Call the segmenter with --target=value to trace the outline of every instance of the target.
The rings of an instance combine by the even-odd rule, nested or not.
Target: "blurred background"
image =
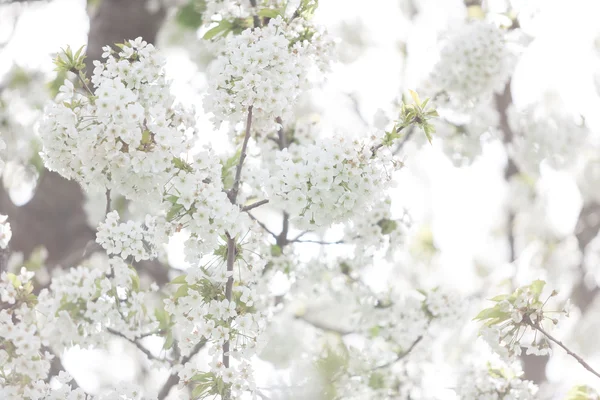
[[[417,90],[422,97],[431,96],[440,114],[432,145],[420,134],[415,134],[402,150],[405,166],[397,175],[397,186],[391,193],[394,215],[410,215],[410,224],[397,265],[369,282],[375,286],[400,275],[416,285],[431,287],[443,283],[468,296],[489,284],[513,288],[540,278],[559,291],[562,299],[571,298],[575,308],[560,334],[593,365],[600,365],[600,237],[600,47],[599,0],[464,0],[321,0],[315,18],[336,40],[336,61],[326,82],[305,95],[298,112],[318,119],[323,132],[342,132],[350,136],[362,135],[374,128],[385,126],[397,114],[399,100],[408,88]],[[200,134],[221,150],[229,149],[226,133],[219,137],[201,106],[207,67],[215,55],[214,48],[200,40],[203,34],[200,0],[48,0],[12,1],[0,0],[0,133],[8,148],[0,188],[0,214],[8,214],[13,231],[11,251],[31,263],[45,263],[48,270],[73,265],[94,238],[96,225],[103,216],[102,196],[84,194],[78,185],[42,168],[36,127],[45,103],[53,98],[64,79],[53,71],[52,59],[61,48],[87,46],[88,62],[99,59],[104,45],[139,37],[158,46],[168,57],[167,72],[179,101],[198,106]],[[508,78],[489,99],[456,105],[436,92],[431,78],[446,42],[467,18],[485,19],[503,27],[512,61]],[[62,360],[81,386],[91,390],[116,377],[137,379],[139,364],[122,355],[122,344],[116,340],[111,352],[76,351]],[[525,377],[560,393],[581,382],[600,387],[568,357],[559,351],[549,364],[546,357],[523,357]],[[168,260],[139,263],[139,270],[160,285],[172,279],[168,269],[186,268],[175,243]]]

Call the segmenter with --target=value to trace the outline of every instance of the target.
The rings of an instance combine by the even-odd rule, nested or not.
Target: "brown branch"
[[[401,360],[407,356],[409,355],[409,354],[423,338],[423,336],[419,336],[411,345],[407,350],[397,355],[395,359],[381,365],[372,368],[372,371],[385,368],[390,366]]]
[[[596,371],[584,360],[578,355],[565,346],[562,342],[555,338],[547,332],[541,327],[539,323],[535,323],[528,318],[525,321],[528,325],[537,330],[546,336],[549,340],[553,342],[562,348],[568,354],[576,360],[581,365],[587,370],[599,378],[600,378],[600,374]]]
[[[296,319],[300,320],[320,330],[336,333],[342,336],[348,335],[354,333],[354,331],[333,327],[318,321],[314,321],[310,320],[303,316],[296,316]]]
[[[254,28],[258,28],[262,26],[261,25],[260,19],[258,15],[254,14],[253,17],[253,22]],[[256,0],[250,0],[250,2],[251,6],[255,8],[257,7],[257,3]]]
[[[248,212],[249,217],[253,220],[264,230],[271,235],[277,240],[278,236],[277,234],[276,234],[272,231],[263,223],[251,214]]]
[[[172,373],[167,380],[161,389],[157,397],[160,400],[164,400],[168,395],[172,387],[176,385],[179,381],[179,377],[178,377],[177,373]],[[193,348],[191,352],[188,356],[184,357],[180,360],[179,365],[184,365],[190,361],[206,344],[207,342],[206,340],[202,340]]]
[[[234,183],[232,189],[229,191],[228,196],[232,204],[236,204],[237,197],[239,190],[240,183],[243,164],[246,157],[247,146],[250,136],[251,127],[252,119],[252,114],[253,106],[248,106],[248,113],[246,125],[246,129],[241,151],[240,158],[236,167],[236,171]]]
[[[236,167],[236,172],[233,186],[228,196],[232,204],[236,204],[241,178],[243,164],[246,157],[247,146],[250,136],[252,120],[252,114],[253,106],[249,106],[245,134],[241,151],[240,158]],[[231,274],[226,282],[225,297],[230,303],[232,301],[233,273],[237,250],[235,238],[227,232],[227,272]],[[229,362],[230,340],[226,340],[222,348],[223,354],[222,359],[225,367],[229,368]],[[231,390],[229,385],[224,388],[223,400],[229,400],[231,397]],[[229,324],[232,323],[230,319]]]
[[[106,198],[105,217],[105,219],[110,212],[111,208],[111,193],[110,189],[107,189],[105,194]]]
[[[324,245],[328,245],[345,244],[344,240],[339,240],[334,242],[330,242],[318,240],[306,239],[301,240],[299,239],[289,240],[290,243],[311,243]]]
[[[245,212],[249,211],[262,205],[269,203],[269,201],[268,199],[264,199],[264,200],[259,201],[246,206],[242,207],[242,211]]]
[[[166,361],[163,359],[157,358],[136,339],[131,339],[126,336],[120,332],[115,330],[111,328],[107,328],[107,331],[112,334],[119,337],[124,339],[134,345],[150,359],[153,360],[162,361]]]

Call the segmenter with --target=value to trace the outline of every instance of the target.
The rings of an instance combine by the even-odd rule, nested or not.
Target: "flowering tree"
[[[97,219],[94,241],[60,262],[61,268],[47,269],[43,249],[24,258],[11,250],[11,217],[0,215],[0,397],[10,399],[246,399],[412,399],[416,398],[505,399],[544,398],[553,391],[566,391],[561,382],[545,382],[523,374],[532,356],[566,354],[596,381],[584,379],[567,394],[570,399],[598,398],[593,386],[600,387],[600,369],[562,338],[570,311],[569,297],[597,291],[597,282],[579,289],[580,278],[596,279],[597,227],[558,234],[544,219],[547,199],[538,185],[544,168],[570,170],[577,161],[571,149],[594,146],[593,132],[584,121],[540,103],[518,111],[510,102],[510,79],[527,42],[512,9],[502,12],[466,2],[459,20],[438,42],[439,56],[415,91],[407,89],[358,134],[328,130],[301,110],[307,94],[335,72],[342,43],[314,22],[318,1],[193,0],[188,2],[148,2],[145,12],[155,15],[173,6],[178,23],[202,32],[202,52],[211,53],[202,103],[185,105],[175,99],[165,72],[166,57],[141,37],[103,46],[100,59],[88,61],[84,49],[65,48],[54,59],[60,82],[53,97],[26,127],[7,116],[0,142],[0,167],[33,163],[83,187],[88,199],[88,217]],[[431,229],[397,207],[397,188],[403,191],[400,175],[420,149],[435,146],[455,165],[468,168],[494,143],[506,159],[502,180],[510,193],[498,214],[504,220],[510,258],[499,269],[480,264],[472,283],[462,287],[430,279],[442,258]],[[89,391],[68,374],[60,360],[71,349],[108,349],[115,338],[128,344],[145,369],[160,372],[159,377],[117,382]],[[595,205],[596,157],[583,160],[580,189]],[[196,106],[211,117],[212,130],[229,139],[228,150],[215,150],[216,135],[198,130]],[[174,244],[183,249],[185,268],[169,267],[167,257]],[[145,268],[154,261],[170,279],[163,283]],[[594,306],[585,298],[577,304],[581,311]],[[403,2],[404,7],[419,9],[413,2]],[[584,248],[587,262],[579,261]]]

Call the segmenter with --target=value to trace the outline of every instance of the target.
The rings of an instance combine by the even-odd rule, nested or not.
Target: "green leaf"
[[[374,338],[375,337],[379,336],[380,331],[380,327],[379,326],[375,326],[371,328],[370,327],[369,332],[370,336]]]
[[[174,340],[173,335],[171,330],[170,329],[167,333],[164,345],[163,346],[164,349],[169,349],[173,346],[174,342]]]
[[[538,297],[540,296],[546,283],[545,281],[541,280],[534,280],[529,287],[532,293],[536,295]]]
[[[7,277],[15,289],[17,289],[21,287],[21,282],[18,278],[14,273],[7,273]]]
[[[261,17],[272,18],[277,18],[277,17],[282,15],[280,10],[265,8],[263,9],[262,9],[256,14]]]
[[[205,6],[204,1],[198,2],[191,0],[189,3],[181,7],[178,11],[176,15],[176,20],[179,25],[185,28],[194,30],[199,28],[203,22],[203,16],[202,12],[205,10]]]
[[[280,246],[276,245],[272,245],[270,249],[271,255],[271,256],[276,257],[281,256],[282,252],[282,250]]]
[[[183,205],[179,204],[174,204],[170,209],[168,212],[166,217],[168,221],[172,221],[179,213],[183,208]]]
[[[409,92],[412,98],[416,105],[420,107],[421,106],[421,102],[419,97],[417,93],[414,91],[409,89]]]
[[[475,320],[482,320],[496,318],[502,318],[507,319],[511,316],[506,312],[501,310],[497,307],[492,307],[494,308],[488,308],[481,311],[474,319]]]
[[[171,281],[170,280],[169,284],[185,284],[187,283],[186,278],[186,273],[175,278]]]
[[[172,161],[176,168],[189,172],[191,172],[194,170],[193,169],[190,164],[189,164],[182,159],[178,157],[174,157]]]
[[[202,372],[197,374],[190,378],[190,381],[195,382],[204,383],[212,381],[214,377],[212,373],[208,372]]]
[[[177,290],[174,295],[174,300],[176,300],[180,298],[181,297],[187,296],[189,287],[188,286],[187,284],[182,284]]]
[[[397,222],[393,220],[387,219],[381,219],[377,224],[381,229],[383,235],[387,235],[396,230],[397,226]]]
[[[136,270],[130,263],[128,266],[131,272],[132,288],[135,292],[139,292],[140,288],[140,279]]]
[[[370,375],[368,384],[370,388],[377,389],[381,389],[385,387],[385,378],[383,374],[376,372],[374,372]]]
[[[166,330],[169,328],[170,324],[170,315],[163,309],[165,308],[155,308],[154,313],[154,315],[156,319],[159,323],[159,328],[162,330]]]
[[[498,295],[490,299],[487,300],[491,301],[498,302],[506,300],[512,295],[508,294],[501,294],[503,295]]]
[[[599,400],[600,396],[594,389],[586,385],[577,385],[572,388],[567,394],[565,400]]]
[[[226,20],[223,20],[218,23],[218,25],[206,32],[204,36],[203,35],[203,39],[208,40],[212,39],[221,34],[225,35],[232,29],[234,25],[230,22]]]

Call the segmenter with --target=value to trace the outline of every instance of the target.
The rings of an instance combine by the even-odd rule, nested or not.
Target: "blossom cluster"
[[[461,371],[459,380],[456,391],[460,399],[468,400],[487,399],[491,400],[512,399],[522,399],[524,400],[535,399],[538,388],[533,382],[521,379],[523,372],[518,363],[507,364],[499,360],[493,360],[492,362],[488,362],[487,367],[473,364],[469,365]]]
[[[221,239],[226,232],[234,236],[243,232],[247,229],[249,224],[248,217],[241,212],[239,207],[231,203],[223,186],[221,174],[221,165],[212,151],[208,149],[198,153],[194,162],[190,164],[186,164],[174,174],[166,188],[166,195],[163,202],[163,207],[166,211],[167,224],[163,229],[166,235],[173,233],[174,229],[186,228],[190,235],[185,242],[185,258],[193,265],[197,265],[201,256],[209,253],[219,247]]]
[[[117,211],[113,211],[106,215],[106,221],[99,225],[96,241],[107,251],[107,254],[118,254],[123,260],[132,257],[137,261],[144,260],[156,257],[157,253],[153,248],[155,233],[155,219],[147,214],[144,226],[131,220],[124,223],[119,224],[119,215]]]
[[[374,159],[371,147],[364,142],[354,141],[340,136],[324,140],[318,145],[314,144],[303,146],[302,157],[295,158],[285,149],[277,153],[274,170],[270,174],[266,189],[271,199],[272,204],[285,210],[295,219],[300,228],[324,227],[347,220],[355,211],[369,206],[374,200],[374,196],[386,187],[390,180],[392,170],[387,171],[385,165],[387,160],[382,156]]]
[[[235,267],[236,284],[232,289],[232,300],[227,299],[225,286],[229,278],[233,277],[233,272],[225,272],[225,253],[208,264],[198,267],[192,267],[171,283],[178,288],[171,297],[164,300],[164,309],[170,316],[178,342],[178,347],[182,354],[190,354],[196,346],[206,346],[211,359],[209,371],[203,371],[192,363],[186,364],[179,372],[180,382],[188,383],[202,377],[207,393],[215,382],[220,382],[231,387],[232,394],[236,399],[243,391],[255,391],[252,365],[249,360],[262,348],[260,335],[264,329],[264,314],[256,309],[259,297],[253,284],[261,277],[264,266],[261,260],[247,260],[252,263],[250,268]],[[235,343],[229,352],[232,362],[228,365],[223,364],[221,350],[225,342]]]
[[[163,70],[165,61],[152,46],[138,38],[122,45],[119,53],[115,55],[111,47],[105,47],[103,57],[107,58],[105,64],[94,60],[93,91],[83,82],[85,93],[80,93],[70,81],[66,80],[55,103],[47,109],[40,130],[43,146],[43,156],[46,166],[69,179],[77,179],[85,188],[108,189],[132,199],[157,200],[160,196],[173,168],[173,159],[190,150],[195,118],[191,113],[174,104]]]
[[[545,282],[537,279],[532,284],[519,288],[511,294],[500,295],[490,299],[496,303],[494,307],[482,310],[475,319],[486,322],[485,326],[481,328],[480,333],[493,350],[503,357],[510,358],[521,355],[522,347],[526,348],[526,354],[543,355],[550,354],[551,350],[548,340],[542,333],[543,324],[549,322],[554,326],[559,322],[557,318],[548,316],[551,312],[543,309],[549,299],[557,295],[556,291],[552,292],[545,301],[540,301]],[[568,303],[558,314],[568,315],[569,311]]]
[[[22,167],[31,163],[35,164],[38,157],[39,140],[36,135],[35,124],[41,115],[41,111],[48,98],[48,92],[39,88],[47,83],[43,74],[14,66],[2,79],[0,94],[0,148],[0,175],[3,169],[2,164],[8,162],[13,162]],[[9,148],[10,152],[2,151]],[[4,181],[5,185],[9,182]]]
[[[142,290],[137,272],[118,257],[107,258],[99,255],[91,258],[86,265],[81,265],[53,278],[49,290],[40,293],[38,309],[45,317],[37,317],[44,325],[44,336],[50,338],[54,348],[62,350],[76,344],[86,347],[101,347],[111,335],[109,331],[118,332],[123,336],[132,339],[157,329],[157,324],[148,313],[146,305],[150,291]]]
[[[588,132],[583,124],[577,124],[575,118],[565,114],[564,108],[558,99],[548,93],[545,100],[545,105],[534,105],[521,110],[511,107],[508,111],[508,120],[511,128],[515,133],[514,143],[512,145],[512,154],[517,164],[522,170],[535,176],[539,174],[539,164],[543,161],[555,168],[559,168],[575,164],[584,148],[588,137]]]
[[[500,29],[489,23],[481,21],[468,23],[450,35],[441,52],[439,61],[434,68],[431,78],[434,86],[460,101],[475,101],[489,97],[494,93],[502,89],[512,70],[514,60],[506,45],[504,34]]]
[[[382,247],[386,242],[393,243],[398,242],[402,235],[405,222],[400,219],[394,219],[390,210],[391,200],[389,197],[381,201],[375,202],[368,211],[355,216],[346,227],[344,234],[344,242],[352,243],[356,245],[355,254],[359,254],[378,249]]]
[[[211,65],[209,73],[209,87],[204,102],[204,109],[214,114],[214,122],[219,126],[224,120],[234,124],[244,121],[249,108],[252,107],[255,129],[272,129],[277,127],[276,119],[291,120],[293,107],[302,88],[306,86],[306,72],[311,62],[306,50],[311,46],[308,42],[297,43],[292,46],[285,35],[284,21],[280,16],[271,20],[267,26],[245,30],[240,35],[227,37],[222,55]]]
[[[61,370],[52,382],[50,374],[51,362],[65,347],[77,343],[85,344],[85,335],[92,330],[97,329],[96,320],[112,321],[110,326],[116,326],[115,321],[119,318],[114,311],[114,301],[109,300],[110,290],[103,296],[105,304],[109,304],[108,309],[91,311],[93,305],[89,297],[91,293],[97,293],[98,279],[87,279],[83,268],[72,269],[63,281],[58,280],[52,283],[54,294],[44,288],[36,297],[32,280],[34,273],[22,267],[19,274],[3,272],[0,276],[0,398],[6,399],[47,400],[113,400],[117,394],[123,400],[141,400],[142,390],[135,385],[127,383],[116,384],[114,388],[94,396],[90,395],[71,383],[72,379],[67,373]],[[124,283],[124,272],[116,263],[113,267],[117,281]],[[99,277],[103,273],[100,269],[86,269],[90,276]],[[137,311],[126,307],[127,302],[123,302],[121,312],[127,313]],[[144,299],[139,297],[138,311],[144,306]],[[152,396],[145,396],[145,400],[150,400]],[[103,315],[112,308],[113,312]],[[88,324],[81,324],[87,318]],[[104,343],[103,338],[96,343]],[[73,314],[73,320],[69,314]]]

